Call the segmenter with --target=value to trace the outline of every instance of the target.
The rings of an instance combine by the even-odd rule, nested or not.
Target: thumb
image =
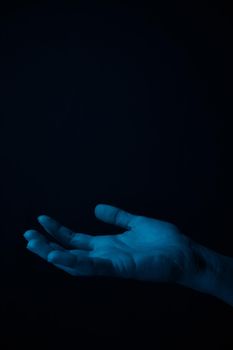
[[[135,219],[138,216],[129,213],[119,208],[110,205],[104,204],[98,204],[95,208],[95,214],[97,218],[107,223],[108,223],[126,228],[131,228]]]

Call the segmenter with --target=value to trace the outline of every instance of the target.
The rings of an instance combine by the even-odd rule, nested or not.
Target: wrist
[[[186,270],[181,279],[178,283],[186,287],[191,288],[200,292],[209,294],[214,296],[232,305],[233,307],[233,259],[229,257],[219,254],[214,251],[205,247],[194,242],[191,242],[190,245],[191,256],[189,266]]]

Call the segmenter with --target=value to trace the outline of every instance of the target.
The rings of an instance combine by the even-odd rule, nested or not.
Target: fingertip
[[[27,245],[27,249],[32,250],[34,250],[36,246],[39,241],[39,239],[33,239],[29,240],[29,241]]]
[[[99,203],[99,205],[98,203],[95,207],[95,211],[99,209],[99,207],[101,207],[103,205]]]
[[[37,219],[39,222],[44,222],[50,219],[49,216],[48,216],[44,214],[40,215],[37,217]]]
[[[47,258],[48,262],[53,262],[53,263],[59,260],[59,253],[61,252],[57,251],[53,251],[49,253]]]
[[[103,211],[107,205],[102,203],[100,203],[96,205],[94,211],[95,211],[95,215],[97,215]]]
[[[37,235],[37,231],[35,230],[30,229],[30,230],[25,231],[23,235],[26,240],[29,240],[35,238]]]

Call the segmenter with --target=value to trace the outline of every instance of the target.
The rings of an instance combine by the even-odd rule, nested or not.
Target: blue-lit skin
[[[62,245],[58,245],[47,241],[42,235],[35,231],[27,231],[24,236],[29,242],[27,248],[52,263],[61,265],[69,268],[68,272],[74,275],[99,275],[116,276],[124,278],[134,278],[142,280],[165,281],[173,281],[184,268],[186,263],[184,253],[188,248],[188,241],[186,237],[178,233],[176,227],[168,223],[157,220],[131,214],[108,205],[98,205],[95,210],[96,217],[103,221],[120,226],[126,229],[124,233],[113,235],[103,235],[93,236],[81,233],[75,233],[62,226],[53,219],[47,216],[40,216],[38,220],[45,230],[53,236]],[[67,251],[64,246],[72,248]]]
[[[232,259],[221,255],[197,244],[180,232],[175,225],[144,216],[134,215],[121,209],[105,204],[98,204],[95,209],[95,214],[97,218],[105,222],[119,226],[126,230],[122,233],[110,235],[93,235],[82,233],[75,233],[48,216],[43,215],[38,217],[38,221],[42,226],[58,243],[51,242],[36,230],[29,230],[24,233],[24,237],[28,241],[27,248],[34,253],[59,268],[74,276],[106,276],[135,279],[144,281],[165,282],[173,282],[207,293],[214,295],[233,305],[233,266]],[[232,282],[228,282],[231,277]]]

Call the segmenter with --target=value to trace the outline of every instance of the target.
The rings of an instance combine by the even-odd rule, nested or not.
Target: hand
[[[104,204],[98,204],[95,209],[95,214],[97,218],[105,222],[120,226],[126,230],[123,233],[111,235],[103,235],[93,236],[89,234],[81,233],[76,233],[63,226],[52,218],[44,215],[38,217],[38,221],[43,227],[58,243],[50,241],[37,231],[33,230],[26,231],[24,236],[28,242],[27,247],[32,252],[61,269],[74,276],[110,276],[124,278],[131,278],[139,280],[174,282],[181,280],[184,275],[192,272],[196,268],[190,241],[187,237],[181,234],[176,227],[172,224],[143,216],[134,215],[115,207]]]

